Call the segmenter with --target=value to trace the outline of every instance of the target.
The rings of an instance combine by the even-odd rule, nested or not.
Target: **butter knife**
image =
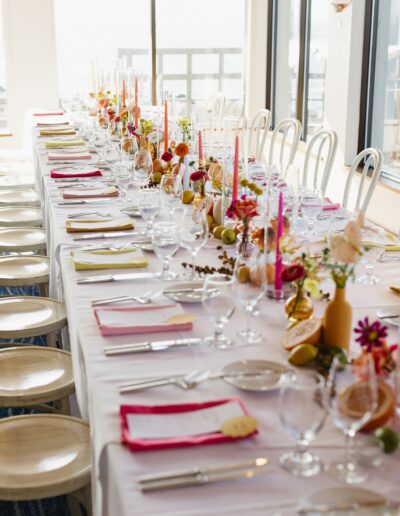
[[[400,502],[390,500],[386,499],[378,499],[376,500],[364,501],[349,503],[327,504],[323,504],[300,508],[296,513],[300,515],[305,515],[319,513],[344,512],[348,513],[350,511],[357,511],[363,508],[378,507],[385,507],[389,509],[398,509],[400,506]]]
[[[109,346],[104,348],[104,351],[107,356],[119,355],[124,354],[157,351],[163,351],[163,350],[200,344],[204,341],[200,338],[187,338],[185,339],[179,339],[150,342],[151,341],[134,344],[128,344],[116,346]]]
[[[79,241],[96,239],[100,239],[115,238],[122,237],[139,236],[140,233],[133,231],[129,231],[123,230],[125,231],[119,231],[97,232],[93,232],[89,234],[76,237],[73,238],[74,241]]]
[[[82,278],[77,280],[77,284],[100,283],[119,281],[127,280],[144,279],[154,278],[156,274],[147,272],[145,273],[136,273],[116,274],[112,275],[112,274]]]

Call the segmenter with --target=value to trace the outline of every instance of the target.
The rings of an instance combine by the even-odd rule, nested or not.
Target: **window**
[[[389,0],[381,1],[375,0],[371,2],[371,12],[369,27],[366,23],[366,31],[372,31],[372,36],[370,42],[370,54],[367,62],[363,64],[369,68],[369,86],[367,106],[367,118],[365,130],[365,145],[375,147],[382,150],[384,157],[383,177],[400,183],[400,2],[396,0]]]
[[[7,127],[6,104],[6,81],[5,58],[5,54],[3,33],[3,22],[2,15],[3,11],[0,3],[0,129],[3,129]]]

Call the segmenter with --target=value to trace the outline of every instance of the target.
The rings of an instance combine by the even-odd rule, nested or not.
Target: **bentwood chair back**
[[[233,102],[227,107],[225,112],[225,116],[243,117],[245,114],[245,107],[243,102],[239,100]]]
[[[325,195],[329,179],[337,150],[338,139],[337,135],[334,131],[326,130],[320,130],[313,135],[308,144],[304,163],[302,183],[305,187],[309,186],[309,180],[311,179],[312,187],[320,189],[323,195]],[[310,172],[312,177],[310,178]]]
[[[270,144],[268,161],[268,165],[279,165],[284,175],[288,166],[292,164],[294,160],[299,144],[301,135],[302,127],[300,122],[296,119],[291,118],[289,119],[285,119],[277,123],[272,133]]]
[[[219,91],[208,98],[205,104],[205,116],[210,120],[209,124],[213,129],[222,127],[223,119],[225,115],[226,105],[226,98],[224,94]]]
[[[247,156],[254,156],[257,161],[263,161],[264,155],[264,150],[266,141],[270,127],[271,121],[271,112],[266,109],[260,109],[254,116],[249,128],[248,143],[248,149]]]
[[[365,213],[367,209],[382,171],[383,154],[380,150],[373,148],[367,148],[360,152],[356,157],[352,163],[345,187],[342,205],[345,209],[348,209],[350,197],[352,190],[352,185],[361,162],[364,160],[364,164],[360,179],[357,195],[354,207],[352,207],[352,211],[356,211],[361,210]],[[370,183],[368,187],[367,180],[368,175],[370,178]]]

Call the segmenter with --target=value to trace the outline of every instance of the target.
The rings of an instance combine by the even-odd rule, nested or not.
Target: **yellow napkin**
[[[69,129],[44,129],[40,130],[40,136],[58,136],[71,135],[75,135],[76,131],[72,128],[67,128]]]
[[[146,267],[148,263],[141,250],[133,247],[122,250],[77,251],[71,252],[75,269],[76,270],[95,270],[104,269],[127,268],[133,268]]]
[[[129,218],[120,218],[122,219],[114,220],[107,219],[105,220],[66,220],[66,229],[68,233],[79,232],[100,232],[109,231],[124,230],[133,229],[134,225]]]
[[[85,141],[83,139],[75,138],[77,139],[58,140],[46,141],[45,144],[46,148],[57,148],[61,147],[80,146],[85,145]]]
[[[386,251],[400,251],[400,244],[384,244],[372,242],[362,242],[363,246],[365,246],[373,248],[381,248],[385,250]]]

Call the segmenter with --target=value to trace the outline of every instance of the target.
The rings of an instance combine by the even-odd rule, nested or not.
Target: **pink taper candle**
[[[233,173],[232,196],[232,202],[235,202],[238,198],[238,193],[239,171],[239,139],[236,135],[235,140],[234,164]]]
[[[165,101],[164,108],[164,152],[168,152],[169,147],[168,136],[168,105],[167,101]]]
[[[138,119],[138,80],[139,79],[135,78],[135,100],[134,113],[135,123],[135,127],[138,127],[139,124]]]
[[[280,291],[282,290],[282,276],[281,278],[282,270],[282,257],[280,247],[280,240],[282,236],[283,232],[283,195],[281,190],[279,193],[278,211],[277,230],[276,253],[275,276],[275,290]]]
[[[199,161],[200,165],[203,159],[203,154],[202,137],[202,132],[203,131],[199,130],[198,137],[198,153]]]

